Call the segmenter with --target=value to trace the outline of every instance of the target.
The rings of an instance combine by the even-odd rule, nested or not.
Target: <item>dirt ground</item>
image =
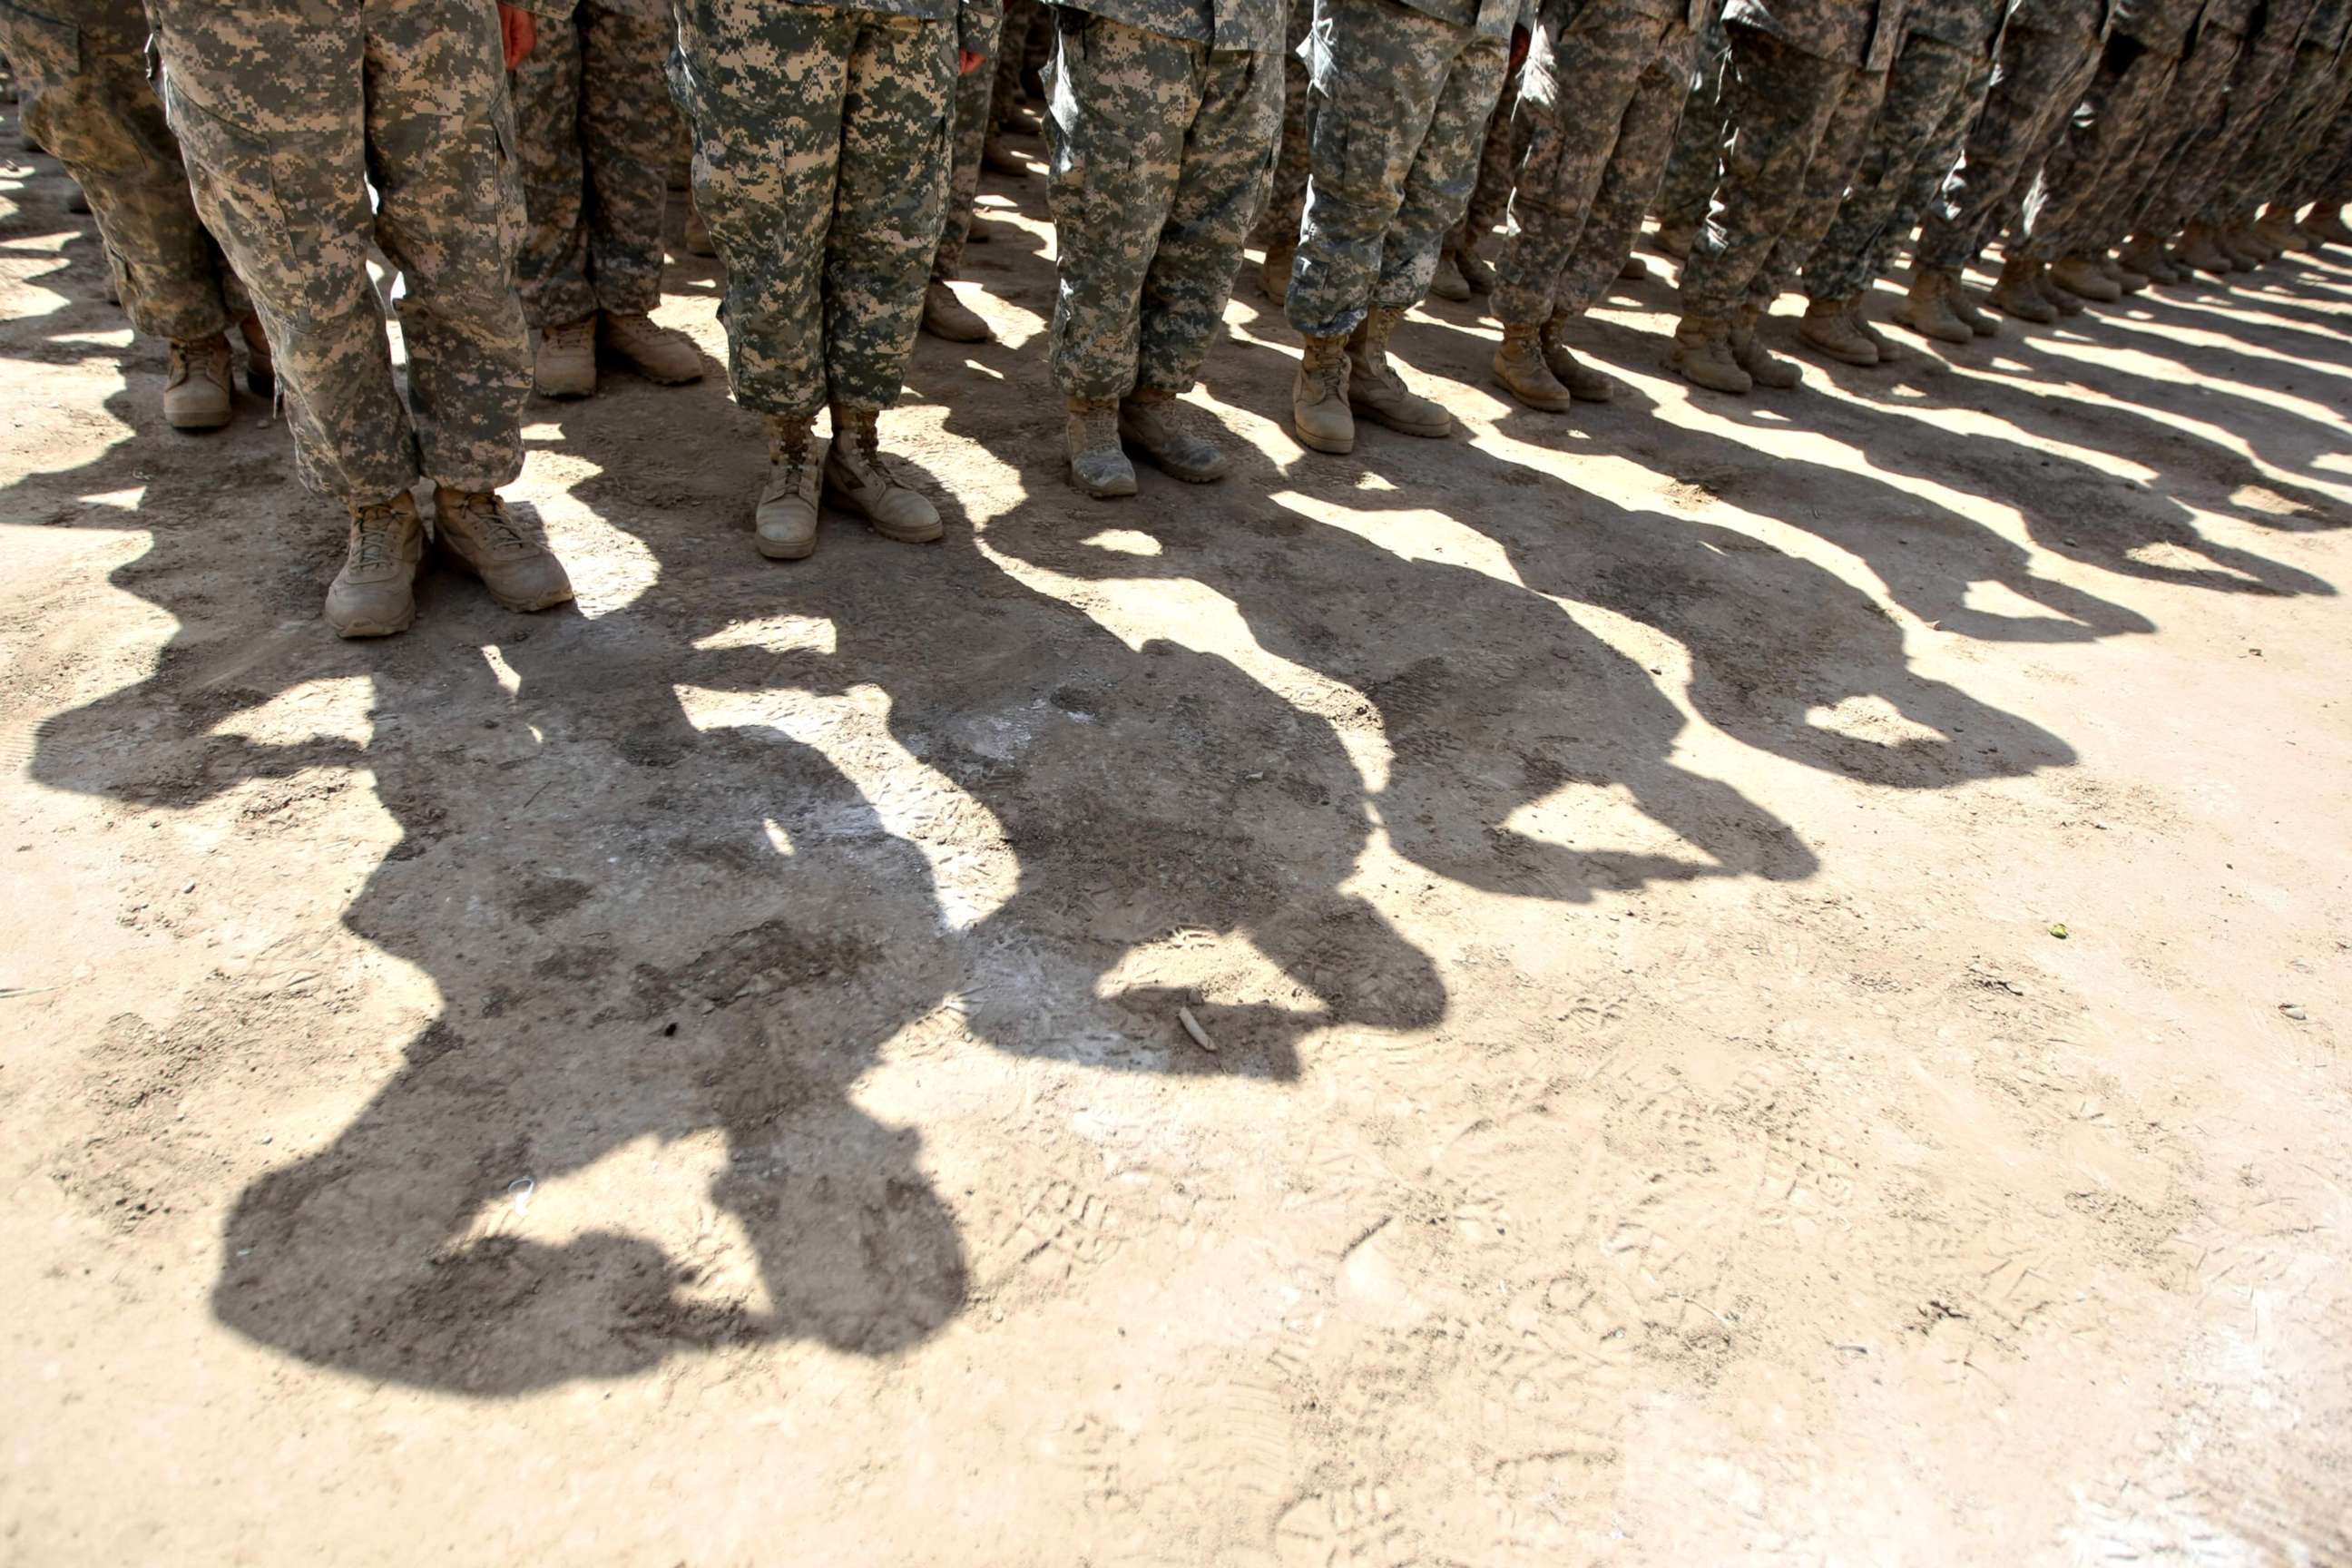
[[[918,552],[833,522],[812,563],[763,563],[748,538],[761,443],[721,390],[712,266],[682,260],[663,312],[715,356],[711,382],[533,405],[520,489],[573,570],[578,608],[524,620],[439,574],[409,636],[339,645],[317,616],[341,536],[257,401],[209,438],[160,426],[158,347],[131,341],[62,177],[0,132],[0,1293],[6,1563],[1622,1564],[2352,1562],[2351,963],[2352,631],[2334,585],[2352,574],[2352,261],[2338,252],[1873,373],[1808,363],[1804,393],[1697,399],[1663,371],[1669,273],[1613,297],[1584,334],[1627,395],[1565,419],[1520,412],[1484,384],[1492,326],[1437,303],[1400,334],[1407,374],[1467,427],[1443,444],[1370,431],[1351,459],[1302,454],[1282,429],[1292,340],[1248,278],[1197,396],[1244,444],[1230,482],[1094,504],[1066,487],[1042,346],[1053,281],[1040,184],[991,181],[968,293],[1004,339],[969,352],[925,340],[887,431],[944,504],[948,542]]]

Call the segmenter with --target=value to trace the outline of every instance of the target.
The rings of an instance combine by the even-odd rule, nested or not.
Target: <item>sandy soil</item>
[[[1052,282],[1040,188],[991,181],[971,296],[1005,340],[968,353],[925,341],[889,428],[950,513],[948,542],[916,552],[835,524],[805,566],[759,562],[747,533],[761,447],[717,384],[667,391],[616,374],[593,403],[533,407],[525,499],[573,568],[578,610],[520,620],[441,574],[411,636],[340,646],[316,616],[341,537],[257,402],[217,437],[176,437],[154,416],[162,354],[130,339],[55,165],[13,152],[0,176],[0,733],[8,896],[0,907],[0,1287],[10,1323],[0,1559],[9,1563],[2302,1563],[2352,1561],[2347,813],[2352,264],[2338,253],[1873,374],[1809,364],[1805,393],[1696,402],[1663,369],[1667,285],[1631,286],[1586,334],[1630,395],[1566,420],[1519,412],[1483,384],[1492,328],[1441,304],[1407,325],[1401,356],[1467,427],[1445,444],[1369,432],[1352,459],[1302,455],[1279,426],[1293,350],[1250,281],[1198,398],[1246,444],[1230,483],[1091,504],[1064,485],[1041,338]],[[710,266],[683,264],[663,314],[719,353]]]

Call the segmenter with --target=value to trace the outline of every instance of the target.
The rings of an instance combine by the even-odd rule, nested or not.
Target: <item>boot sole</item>
[[[966,331],[950,331],[943,329],[927,319],[921,324],[921,331],[940,341],[962,344],[973,344],[992,342],[995,336],[992,331],[984,328],[976,333]]]
[[[1962,335],[1954,336],[1945,332],[1932,331],[1902,313],[1896,312],[1890,319],[1897,325],[1927,340],[1956,346],[1973,342],[1978,334],[1964,323],[1960,323]]]
[[[1453,423],[1449,415],[1444,424],[1412,423],[1367,405],[1351,405],[1351,413],[1360,418],[1367,418],[1393,431],[1423,438],[1444,438],[1453,433]]]
[[[375,623],[372,622],[356,623],[340,627],[330,622],[331,628],[338,637],[346,640],[357,640],[394,636],[405,631],[414,624],[415,613],[413,604],[407,614],[394,622]]]
[[[1220,481],[1227,477],[1228,468],[1223,466],[1212,470],[1190,468],[1173,463],[1139,443],[1131,447],[1131,452],[1163,474],[1187,484],[1202,485]]]
[[[767,559],[782,561],[795,561],[808,558],[815,552],[816,542],[814,537],[804,543],[796,545],[775,542],[755,534],[755,546],[761,555]]]
[[[1803,336],[1801,332],[1800,341],[1811,350],[1836,362],[1858,368],[1876,368],[1882,362],[1882,357],[1874,349],[1866,359],[1859,353],[1834,348]]]
[[[175,417],[166,415],[167,424],[174,430],[192,433],[211,431],[222,428],[233,422],[235,409],[231,408],[217,415],[196,417]]]
[[[1138,487],[1131,477],[1123,483],[1116,481],[1106,484],[1097,484],[1085,479],[1072,468],[1069,477],[1073,487],[1092,499],[1106,500],[1131,497],[1138,493]]]
[[[1508,381],[1499,374],[1490,374],[1490,382],[1524,406],[1541,412],[1565,414],[1572,411],[1575,397],[1572,392],[1565,390],[1557,401],[1531,396],[1512,386]]]
[[[1349,455],[1355,443],[1352,436],[1344,439],[1318,436],[1299,428],[1294,424],[1292,433],[1301,445],[1314,450],[1329,455]]]

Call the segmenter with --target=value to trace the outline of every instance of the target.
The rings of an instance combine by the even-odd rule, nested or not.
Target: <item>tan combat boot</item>
[[[1349,363],[1348,398],[1351,408],[1400,433],[1428,438],[1444,437],[1452,433],[1452,418],[1443,405],[1409,390],[1388,357],[1389,342],[1406,311],[1401,307],[1373,305],[1347,342]]]
[[[2046,265],[2038,267],[2027,286],[2045,302],[2063,316],[2083,315],[2088,307],[2084,298],[2060,287],[2051,280],[2048,268]]]
[[[1136,495],[1138,479],[1120,441],[1118,401],[1074,396],[1067,399],[1066,421],[1066,451],[1072,484],[1086,494],[1099,500]]]
[[[172,428],[187,431],[216,429],[228,424],[233,415],[230,349],[225,333],[215,333],[200,339],[171,341],[167,349],[167,376],[162,400],[163,416]]]
[[[1028,163],[1003,142],[1001,128],[991,123],[984,135],[982,161],[983,168],[1014,180],[1025,180],[1031,172]]]
[[[1997,319],[1979,307],[1956,272],[1944,299],[1948,310],[1978,337],[1992,337],[2000,335],[2000,328]]]
[[[1578,402],[1607,403],[1612,400],[1617,384],[1612,379],[1583,363],[1565,342],[1564,331],[1571,318],[1556,312],[1547,322],[1540,337],[1540,349],[1548,369]]]
[[[814,435],[811,416],[769,416],[767,420],[772,464],[755,510],[755,545],[761,556],[777,560],[803,560],[813,553],[817,544],[820,493],[826,441]]]
[[[683,228],[682,242],[688,254],[703,258],[716,257],[717,250],[697,205],[689,195]]]
[[[1730,395],[1746,395],[1752,390],[1753,380],[1731,353],[1728,322],[1723,319],[1685,316],[1676,327],[1669,367],[1696,386]]]
[[[1977,335],[1951,306],[1961,286],[1957,271],[1922,267],[1916,271],[1906,298],[1893,310],[1894,321],[1929,340],[1952,344],[1970,343]]]
[[[542,327],[534,353],[533,369],[534,388],[540,395],[551,398],[584,397],[593,394],[596,384],[595,354],[596,318],[593,315],[577,321]]]
[[[1457,263],[1464,279],[1475,295],[1491,294],[1498,280],[1494,268],[1481,255],[1476,244],[1473,242],[1465,246],[1457,255]]]
[[[2118,259],[2126,271],[2139,274],[2154,285],[2168,286],[2184,281],[2184,274],[2165,253],[2160,242],[2142,234],[2131,237],[2120,250]]]
[[[1660,225],[1654,237],[1654,242],[1662,253],[1678,261],[1686,260],[1697,237],[1699,225]]]
[[[1268,246],[1265,252],[1260,271],[1261,288],[1268,299],[1278,307],[1286,302],[1295,256],[1295,245],[1288,243],[1278,243]]]
[[[404,490],[385,502],[350,508],[351,527],[346,561],[328,590],[324,609],[325,619],[338,637],[347,638],[391,636],[408,628],[415,617],[414,582],[425,548],[424,531],[412,497]]]
[[[1844,317],[1854,331],[1871,345],[1877,354],[1880,365],[1892,363],[1901,357],[1903,352],[1891,341],[1876,330],[1864,315],[1865,295],[1858,294],[1845,300]]]
[[[2220,247],[2212,227],[2201,223],[2190,223],[2175,248],[2176,258],[2188,268],[2217,276],[2223,276],[2237,269],[2237,260]]]
[[[926,285],[920,330],[946,342],[974,343],[994,341],[994,332],[986,321],[963,304],[948,283],[934,278]]]
[[[255,396],[267,399],[273,395],[276,386],[274,358],[260,320],[257,313],[247,312],[236,323],[246,346],[247,359],[245,376],[247,390]]]
[[[2282,253],[2280,248],[2270,244],[2263,236],[2253,221],[2249,220],[2220,232],[2217,237],[2223,249],[2245,269],[2252,269],[2276,260]]]
[[[1751,306],[1736,314],[1730,325],[1729,344],[1735,360],[1755,385],[1772,390],[1787,390],[1796,388],[1801,382],[1801,373],[1795,363],[1774,353],[1764,344],[1759,330],[1764,315],[1762,308]]]
[[[2324,205],[2315,207],[2300,226],[2301,231],[2315,247],[2352,244],[2352,226],[2346,225],[2341,205]]]
[[[1293,387],[1293,430],[1303,446],[1329,454],[1351,453],[1356,435],[1349,401],[1350,363],[1345,337],[1308,337]]]
[[[2310,249],[2309,241],[2299,232],[2294,207],[2272,201],[2252,226],[2263,241],[2281,252],[2300,252]]]
[[[2042,264],[2023,258],[2012,258],[2006,262],[1998,281],[1987,298],[1990,305],[2013,318],[2042,325],[2054,324],[2059,319],[2059,310],[2033,286]]]
[[[544,543],[526,533],[509,514],[502,499],[495,491],[471,491],[436,483],[435,500],[436,542],[453,563],[478,576],[495,602],[511,611],[530,614],[572,599],[573,591],[564,568]]]
[[[2122,299],[2122,289],[2098,266],[2094,258],[2079,253],[2071,253],[2060,258],[2043,276],[2048,282],[2080,299],[2099,303],[2113,303]]]
[[[1450,246],[1442,249],[1430,287],[1430,292],[1437,298],[1454,302],[1465,302],[1472,298],[1471,287],[1463,274],[1459,262],[1459,253]]]
[[[1835,361],[1862,367],[1875,367],[1881,361],[1875,346],[1853,324],[1848,310],[1858,299],[1843,297],[1811,300],[1796,329],[1799,339]]]
[[[1622,264],[1617,275],[1619,281],[1626,283],[1639,283],[1650,281],[1656,276],[1645,258],[1637,253],[1629,253]]]
[[[1230,468],[1227,457],[1215,442],[1188,425],[1181,405],[1173,394],[1157,388],[1139,387],[1118,406],[1118,436],[1169,475],[1188,483],[1206,483],[1223,479]]]
[[[1568,413],[1572,405],[1572,394],[1551,373],[1539,341],[1541,328],[1534,323],[1505,323],[1501,342],[1491,360],[1492,378],[1519,402],[1538,411]]]
[[[2116,286],[2122,294],[2126,296],[2144,290],[2153,280],[2150,275],[2129,265],[2118,256],[2103,253],[2095,262],[2105,277]]]
[[[899,480],[887,468],[878,447],[878,409],[833,405],[833,439],[824,459],[824,482],[838,500],[865,516],[876,532],[895,542],[934,542],[943,537],[944,528],[935,505],[926,497]]]
[[[644,313],[605,312],[603,318],[603,344],[645,379],[662,384],[680,384],[702,380],[705,371],[703,362],[691,339],[681,331],[657,325]]]

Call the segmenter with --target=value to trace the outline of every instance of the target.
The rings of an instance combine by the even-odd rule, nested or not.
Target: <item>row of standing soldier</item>
[[[939,512],[882,452],[878,429],[919,329],[969,342],[991,330],[949,287],[971,231],[981,163],[1008,164],[994,138],[1037,41],[1059,279],[1048,349],[1074,485],[1097,498],[1133,494],[1137,456],[1189,482],[1225,474],[1216,433],[1186,404],[1248,243],[1302,342],[1290,427],[1307,448],[1349,452],[1360,416],[1419,437],[1450,434],[1446,408],[1407,385],[1387,352],[1400,321],[1428,293],[1487,292],[1503,331],[1492,374],[1522,405],[1556,413],[1613,390],[1570,348],[1575,322],[1631,260],[1645,212],[1684,268],[1671,366],[1694,384],[1727,395],[1800,382],[1758,329],[1780,292],[1803,291],[1801,343],[1862,366],[1893,354],[1861,307],[1901,238],[1920,233],[1898,324],[1951,344],[1998,330],[1961,286],[1963,268],[2005,234],[1995,310],[2036,323],[2144,288],[2349,237],[2339,211],[2352,192],[2351,0],[874,0],[845,5],[747,0],[369,0],[329,16],[297,0],[0,0],[0,45],[26,88],[26,123],[87,192],[133,327],[171,342],[163,413],[176,428],[218,427],[232,413],[231,331],[244,339],[249,391],[282,386],[302,479],[351,512],[348,555],[326,598],[330,625],[348,637],[404,629],[428,536],[412,491],[433,480],[433,544],[520,612],[570,598],[564,569],[498,495],[520,474],[524,400],[593,392],[600,353],[661,384],[701,377],[692,342],[653,322],[677,109],[693,146],[689,240],[722,259],[731,390],[767,422],[771,465],[753,515],[763,555],[808,556],[826,498],[894,541],[939,539]],[[370,248],[400,271],[406,385],[395,381]],[[1507,207],[1507,233],[1491,264],[1479,248]]]

